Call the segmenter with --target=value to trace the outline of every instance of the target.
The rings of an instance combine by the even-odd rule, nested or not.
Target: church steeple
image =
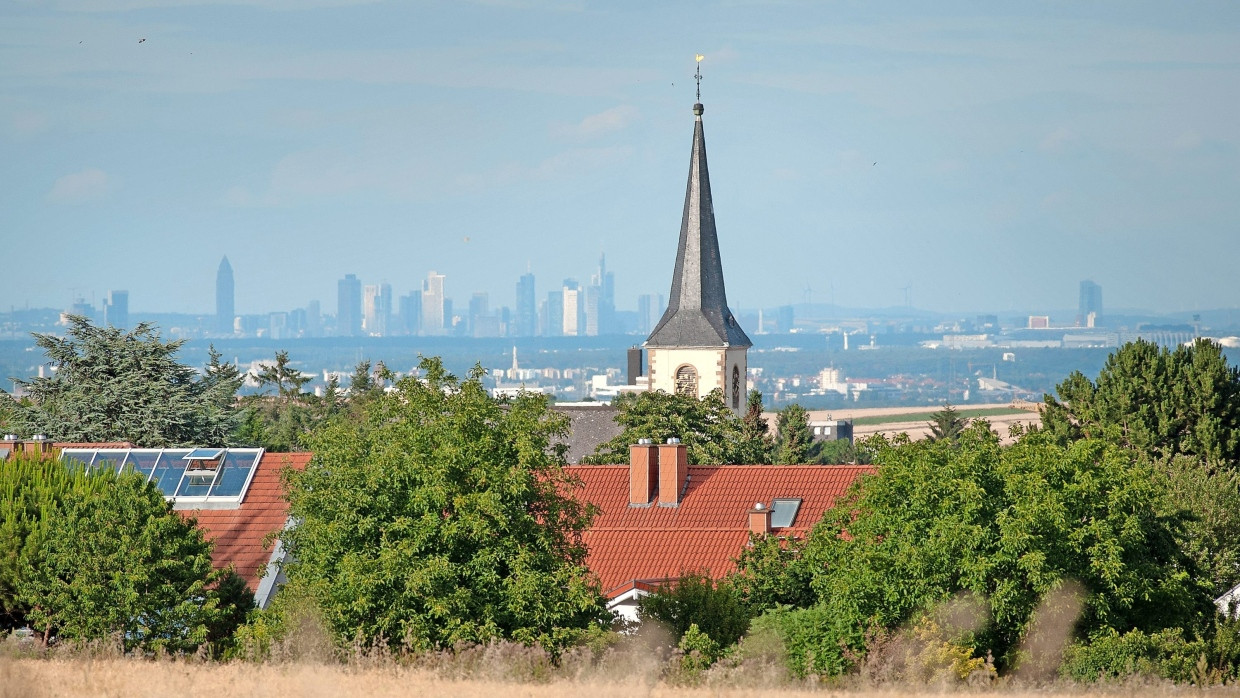
[[[729,310],[727,303],[711,195],[702,119],[703,105],[699,102],[694,104],[695,123],[690,166],[677,255],[667,310],[646,341],[646,347],[750,347],[752,343]]]

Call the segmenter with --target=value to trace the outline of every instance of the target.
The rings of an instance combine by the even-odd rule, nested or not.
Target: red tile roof
[[[263,453],[241,506],[235,509],[208,509],[182,511],[183,515],[196,518],[199,525],[205,530],[207,538],[214,541],[213,564],[218,569],[231,564],[252,590],[257,590],[260,577],[271,557],[274,544],[264,545],[264,539],[272,532],[281,530],[287,521],[288,503],[284,500],[279,473],[287,467],[303,470],[313,455],[309,453]]]
[[[735,562],[748,540],[748,512],[758,501],[769,507],[774,498],[799,498],[803,501],[791,528],[776,529],[776,533],[804,535],[860,475],[874,472],[870,466],[689,466],[689,484],[679,507],[629,507],[629,466],[569,466],[566,470],[583,482],[576,496],[597,506],[600,510],[584,539],[590,550],[586,564],[597,574],[609,598],[633,587],[632,581],[674,578],[687,571],[705,571],[717,579],[733,569]]]

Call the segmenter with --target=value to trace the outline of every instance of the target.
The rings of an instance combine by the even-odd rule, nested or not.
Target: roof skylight
[[[92,468],[110,467],[119,470],[127,468],[144,476],[148,481],[156,484],[167,499],[179,507],[224,507],[239,505],[244,496],[264,449],[62,449],[61,458],[65,463],[73,462]]]
[[[771,509],[771,528],[782,528],[791,527],[794,523],[802,501],[800,498],[781,498],[772,500]]]

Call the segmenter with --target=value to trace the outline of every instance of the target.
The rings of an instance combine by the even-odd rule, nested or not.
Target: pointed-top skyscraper
[[[221,334],[233,334],[235,313],[234,296],[234,282],[233,271],[226,255],[222,260],[217,271],[216,292],[216,333]]]
[[[700,397],[715,389],[723,390],[726,404],[739,413],[745,403],[747,359],[747,350],[752,344],[728,307],[711,195],[702,117],[704,109],[700,101],[693,106],[695,121],[691,158],[677,254],[667,310],[644,344],[648,352],[648,374],[650,388]]]

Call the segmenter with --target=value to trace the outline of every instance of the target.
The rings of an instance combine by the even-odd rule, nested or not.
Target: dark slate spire
[[[728,308],[712,204],[702,120],[703,106],[697,102],[693,107],[695,122],[691,160],[676,261],[667,310],[644,344],[649,347],[748,347],[753,345]]]

